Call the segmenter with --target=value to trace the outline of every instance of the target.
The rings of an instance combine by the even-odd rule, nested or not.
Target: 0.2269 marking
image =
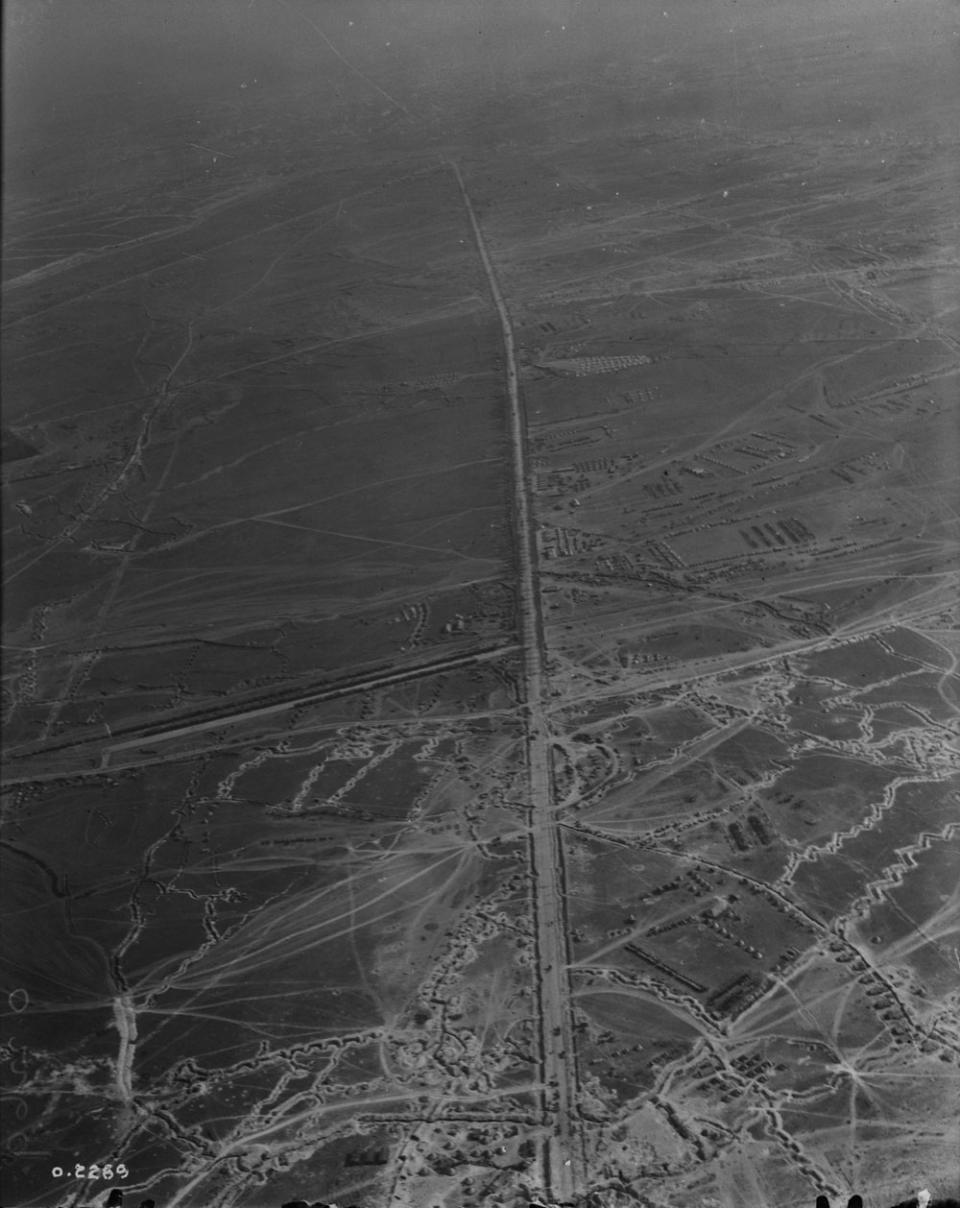
[[[124,1162],[116,1165],[108,1164],[101,1165],[93,1164],[88,1166],[84,1164],[75,1164],[72,1171],[61,1166],[53,1166],[51,1173],[53,1178],[72,1177],[78,1179],[97,1180],[102,1179],[111,1181],[115,1178],[126,1179],[129,1172]]]

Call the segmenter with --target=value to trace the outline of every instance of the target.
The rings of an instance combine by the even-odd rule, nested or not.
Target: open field
[[[137,3],[85,27],[57,1],[14,8],[11,30],[46,89],[27,90],[5,140],[3,305],[4,677],[3,1203],[9,1208],[93,1208],[113,1185],[160,1208],[276,1208],[292,1201],[369,1208],[676,1208],[809,1208],[818,1194],[888,1208],[919,1191],[960,1196],[954,1119],[960,1118],[958,431],[956,13],[937,0],[906,13],[892,0],[805,14],[777,2],[512,6],[340,5],[168,4],[176,23]]]

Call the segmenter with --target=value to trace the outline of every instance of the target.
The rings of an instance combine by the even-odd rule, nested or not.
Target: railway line
[[[102,733],[66,735],[58,742],[37,743],[9,749],[7,761],[24,761],[57,753],[100,751],[104,767],[114,753],[139,747],[147,741],[159,743],[236,723],[273,715],[289,709],[408,682],[501,658],[517,650],[516,645],[502,643],[467,650],[444,658],[434,658],[415,664],[393,668],[382,666],[368,669],[351,676],[319,683],[279,686],[272,691],[232,696],[229,707],[220,704],[165,717],[161,720],[138,721],[112,728],[107,739]],[[3,784],[7,786],[33,779],[28,773],[4,777]]]
[[[522,658],[523,711],[527,749],[531,858],[534,891],[541,1058],[545,1116],[549,1129],[543,1153],[543,1175],[547,1196],[558,1202],[571,1201],[580,1190],[581,1166],[574,1091],[573,1044],[567,972],[568,957],[562,890],[562,843],[552,807],[551,742],[544,705],[547,675],[538,579],[536,535],[532,517],[529,460],[524,409],[520,393],[513,328],[481,227],[459,168],[451,162],[501,327],[508,401],[508,423],[512,457],[513,507],[518,586],[518,609]]]

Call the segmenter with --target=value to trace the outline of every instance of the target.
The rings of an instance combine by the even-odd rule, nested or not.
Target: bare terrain
[[[111,1186],[163,1208],[276,1208],[291,1201],[369,1208],[617,1207],[800,1208],[821,1195],[886,1208],[915,1194],[960,1195],[959,607],[957,12],[945,5],[866,3],[847,12],[692,2],[677,12],[479,6],[474,18],[292,0],[270,11],[218,0],[202,18],[183,8],[191,54],[165,26],[93,79],[65,74],[21,104],[5,138],[3,343],[4,616],[4,1204],[9,1208],[102,1205]],[[73,61],[55,4],[7,19],[34,71]]]

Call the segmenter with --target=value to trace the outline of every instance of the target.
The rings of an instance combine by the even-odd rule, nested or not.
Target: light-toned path
[[[548,1195],[557,1201],[571,1200],[579,1190],[580,1176],[574,1113],[573,1043],[568,994],[566,933],[563,910],[560,835],[553,816],[550,739],[543,706],[545,683],[543,632],[537,577],[537,549],[531,512],[526,433],[511,321],[481,229],[459,169],[452,164],[500,322],[504,350],[512,456],[514,521],[518,583],[518,608],[524,672],[523,694],[528,757],[532,858],[535,899],[539,988],[541,1057],[547,1119],[551,1129],[545,1150],[544,1176]]]

